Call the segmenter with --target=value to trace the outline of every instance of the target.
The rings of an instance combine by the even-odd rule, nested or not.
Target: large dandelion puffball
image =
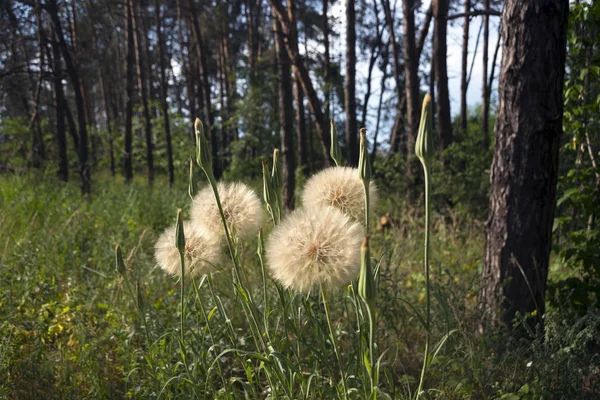
[[[365,207],[365,199],[363,182],[360,180],[358,169],[347,167],[332,167],[323,170],[313,176],[307,181],[302,195],[302,199],[304,207],[311,209],[326,205],[335,207],[356,220],[364,221]],[[376,185],[371,181],[369,187],[370,198],[369,203],[372,211],[377,203],[378,194]]]
[[[246,185],[238,182],[230,183],[218,182],[217,187],[224,215],[231,234],[239,239],[247,238],[257,234],[262,224],[264,216],[261,202],[253,190]],[[191,218],[192,224],[214,233],[224,238],[224,231],[221,218],[212,188],[208,186],[198,192],[194,198],[191,210]]]
[[[301,208],[293,212],[279,225],[274,230],[269,238],[266,249],[268,267],[273,278],[280,282],[283,286],[301,292],[308,292],[312,289],[321,286],[332,288],[347,284],[357,276],[360,268],[360,248],[364,235],[363,226],[352,220],[336,208],[326,206],[311,209]]]
[[[185,248],[184,256],[186,276],[200,276],[216,270],[215,266],[219,263],[221,256],[221,248],[219,240],[209,232],[196,228],[188,222],[184,222]],[[155,258],[162,270],[170,274],[180,276],[181,272],[179,252],[175,245],[176,227],[173,226],[166,229],[160,236],[155,245]]]

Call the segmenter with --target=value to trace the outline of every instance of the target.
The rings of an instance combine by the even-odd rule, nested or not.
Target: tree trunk
[[[461,76],[461,81],[460,126],[464,134],[467,130],[467,93],[468,85],[467,80],[468,58],[469,31],[470,25],[470,16],[467,14],[470,12],[471,4],[471,0],[465,0],[464,8],[465,16],[464,15],[463,30],[462,55]]]
[[[399,43],[396,40],[394,21],[389,0],[382,0],[386,21],[388,27],[392,52],[392,57],[393,75],[395,79],[397,102],[397,113],[392,132],[390,143],[390,155],[394,154],[399,150],[401,137],[403,129],[402,110],[404,107],[406,100],[401,100],[404,98],[403,87],[401,80],[400,51]]]
[[[488,79],[488,60],[489,38],[489,15],[484,14],[483,19],[483,47],[482,90],[482,131],[483,139],[482,143],[485,150],[489,149],[489,91],[487,79]],[[484,0],[484,12],[489,11],[489,0]]]
[[[169,183],[172,186],[174,182],[174,175],[173,156],[171,139],[169,115],[167,99],[168,91],[168,83],[166,71],[167,63],[166,47],[161,24],[162,19],[161,15],[160,2],[159,0],[155,0],[155,21],[156,25],[158,46],[160,70],[160,94],[161,106],[163,117],[165,133],[165,138],[167,150],[167,156]]]
[[[288,0],[288,11],[287,13],[279,0],[269,0],[279,19],[286,37],[285,44],[286,49],[294,67],[294,73],[296,77],[301,83],[304,94],[308,100],[308,105],[311,112],[315,119],[315,125],[320,142],[322,151],[323,166],[330,166],[329,151],[330,143],[329,124],[326,120],[322,110],[321,104],[303,59],[298,50],[298,40],[296,28],[296,21],[294,11],[294,0]]]
[[[356,116],[356,98],[355,94],[356,78],[356,56],[355,7],[354,0],[346,0],[346,73],[344,89],[345,95],[346,131],[347,161],[349,165],[354,166],[358,165],[358,136]]]
[[[83,93],[81,88],[77,66],[74,62],[64,36],[59,14],[56,0],[50,0],[45,4],[45,8],[52,20],[60,49],[66,64],[66,68],[75,94],[75,101],[78,115],[79,135],[78,151],[80,168],[79,167],[80,179],[80,185],[82,194],[86,194],[90,193],[91,187],[91,175],[88,155],[88,140]]]
[[[449,96],[447,66],[447,17],[449,4],[447,0],[433,0],[434,28],[434,58],[437,98],[438,130],[442,149],[448,148],[452,140],[452,128]]]
[[[199,59],[198,68],[201,79],[202,99],[204,110],[204,126],[210,137],[213,167],[214,174],[217,179],[220,177],[221,173],[218,151],[218,138],[216,132],[213,128],[214,120],[214,116],[211,105],[211,89],[209,80],[208,63],[207,65],[208,54],[203,42],[202,34],[198,20],[197,11],[193,0],[188,0],[188,3],[194,36],[196,49]]]
[[[327,0],[322,0],[323,26],[323,40],[324,52],[323,73],[324,87],[323,91],[325,100],[324,105],[324,111],[326,120],[329,121],[331,117],[330,111],[331,99],[330,66],[330,56],[329,23],[328,11],[329,1]]]
[[[405,88],[407,112],[407,120],[409,128],[406,144],[407,148],[407,164],[406,172],[409,179],[413,179],[417,167],[413,149],[415,144],[419,128],[420,118],[419,106],[420,100],[418,71],[419,65],[416,46],[415,31],[414,0],[403,0],[404,26],[404,60],[405,82]]]
[[[58,169],[57,174],[60,181],[68,182],[68,160],[64,102],[65,104],[64,90],[62,80],[63,76],[60,49],[55,39],[54,30],[52,28],[52,38],[51,42],[53,58],[53,76],[54,94],[55,116],[55,124],[58,153]]]
[[[133,11],[130,0],[124,0],[126,11],[126,59],[125,63],[126,75],[126,94],[125,117],[124,158],[124,170],[125,180],[128,184],[133,179],[132,158],[132,125],[133,107],[134,63],[135,63],[134,48]]]
[[[481,328],[503,322],[509,329],[517,312],[522,316],[535,316],[533,321],[541,323],[544,310],[556,193],[559,141],[562,133],[563,97],[566,45],[566,31],[569,5],[567,0],[537,0],[529,2],[506,0],[502,17],[502,36],[503,50],[499,89],[499,110],[495,129],[496,141],[491,176],[490,214],[487,226],[487,239],[481,291],[479,295],[480,305],[485,312]]]
[[[142,59],[142,36],[143,30],[140,23],[138,14],[142,11],[136,5],[139,0],[129,0],[133,12],[133,16],[132,20],[134,35],[135,62],[136,66],[138,91],[143,107],[145,139],[146,143],[146,155],[148,171],[148,183],[152,185],[154,178],[153,146],[152,139],[152,127],[148,99],[148,91],[146,85],[146,81],[144,63],[148,61]]]
[[[293,145],[294,141],[293,132],[293,106],[291,76],[291,64],[284,43],[284,38],[280,22],[275,18],[273,18],[273,27],[275,35],[275,42],[277,61],[277,69],[279,81],[279,104],[278,102],[281,145],[283,187],[284,204],[290,210],[294,208],[295,199],[294,195],[295,187],[295,172],[296,166]]]

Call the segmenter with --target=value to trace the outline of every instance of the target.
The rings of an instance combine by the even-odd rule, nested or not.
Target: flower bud
[[[276,207],[276,195],[275,191],[273,187],[273,180],[272,176],[269,172],[268,163],[266,160],[262,159],[263,185],[263,195],[267,210],[273,219],[274,222],[277,222],[275,213]]]
[[[429,164],[434,152],[433,141],[432,116],[432,112],[431,95],[426,94],[423,101],[421,117],[418,134],[415,146],[415,153],[423,165]]]
[[[121,275],[124,276],[126,269],[124,262],[120,245],[117,244],[115,248],[116,267],[116,271]]]
[[[281,172],[280,159],[280,150],[275,147],[273,154],[273,158],[272,175],[271,173],[273,187],[276,191],[283,187],[283,180]]]
[[[212,166],[212,162],[210,150],[210,146],[208,141],[204,134],[204,128],[201,120],[197,118],[194,125],[195,126],[196,146],[196,162],[204,171],[208,176],[213,176]]]
[[[363,301],[373,308],[376,295],[376,288],[374,276],[372,272],[368,240],[369,242],[368,236],[365,237],[361,246],[361,265],[358,283],[358,292]]]
[[[360,128],[360,138],[359,161],[358,169],[359,171],[359,176],[365,185],[368,185],[371,179],[372,173],[371,168],[371,164],[369,158],[368,147],[366,135],[366,128]]]
[[[194,170],[194,162],[191,156],[189,159],[190,163],[189,176],[189,180],[188,191],[190,198],[191,196],[192,200],[198,191],[197,183]]]
[[[330,121],[330,135],[331,139],[330,150],[330,155],[333,160],[337,166],[341,166],[343,161],[341,149],[340,150],[338,139],[336,134],[335,125],[332,118]]]
[[[185,251],[185,240],[183,222],[182,214],[182,210],[180,209],[179,208],[177,215],[176,229],[175,240],[175,245],[181,254]]]

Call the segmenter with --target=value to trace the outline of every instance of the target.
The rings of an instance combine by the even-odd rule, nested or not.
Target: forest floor
[[[209,291],[204,281],[188,284],[187,340],[191,349],[182,368],[181,344],[176,341],[180,321],[180,283],[155,266],[154,243],[163,230],[174,223],[178,208],[189,210],[187,187],[179,185],[171,189],[161,176],[151,188],[141,181],[126,185],[108,176],[95,176],[93,194],[82,200],[77,183],[60,184],[52,177],[17,176],[3,175],[0,180],[0,399],[203,397],[209,398],[278,397],[265,374],[267,361],[247,360],[254,348],[247,321],[222,273],[215,275]],[[429,398],[503,398],[593,398],[600,393],[600,360],[598,354],[600,316],[592,311],[579,315],[549,305],[545,335],[507,340],[498,332],[478,334],[477,290],[484,245],[484,223],[447,212],[434,212],[432,240],[432,343],[435,353],[424,384]],[[391,214],[392,225],[376,231],[372,238],[372,256],[379,261],[379,285],[377,303],[377,338],[380,398],[412,398],[418,384],[425,338],[422,316],[425,308],[425,289],[422,263],[423,223],[419,205],[408,207],[402,200],[384,194],[377,215]],[[319,324],[299,323],[308,330],[280,335],[278,349],[283,354],[296,354],[291,347],[307,345],[301,359],[289,357],[289,387],[288,398],[335,398],[334,382],[339,371],[329,367],[334,356]],[[351,286],[331,296],[332,319],[343,362],[348,365],[349,398],[363,398],[365,382],[359,375],[360,358],[356,346],[356,330]],[[263,293],[255,239],[239,248],[251,291]],[[319,296],[289,299],[291,318],[302,318],[321,307]],[[114,245],[122,245],[131,285],[138,295],[129,296],[125,283],[115,270]],[[217,349],[226,353],[215,364]],[[137,308],[143,303],[143,323]],[[208,315],[198,312],[197,300]],[[224,351],[232,346],[236,348],[235,355]]]

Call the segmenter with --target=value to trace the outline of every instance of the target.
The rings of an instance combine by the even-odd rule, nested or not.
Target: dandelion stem
[[[425,179],[425,233],[424,256],[424,261],[426,284],[426,337],[423,364],[418,389],[416,393],[416,399],[420,397],[422,388],[425,380],[425,376],[428,364],[428,357],[430,337],[430,293],[429,260],[429,241],[430,219],[430,174],[425,164],[423,164]]]
[[[324,288],[321,288],[321,291],[327,322],[330,334],[330,337],[340,372],[343,391],[344,393],[343,397],[347,400],[347,392],[345,375],[341,358],[337,345],[334,332],[332,326],[327,300],[327,296]]]
[[[183,251],[180,250],[179,253],[180,257],[181,277],[180,284],[181,282],[181,314],[180,329],[181,339],[182,345],[184,342],[184,331],[185,309],[185,291],[184,293],[185,287],[185,260]]]

